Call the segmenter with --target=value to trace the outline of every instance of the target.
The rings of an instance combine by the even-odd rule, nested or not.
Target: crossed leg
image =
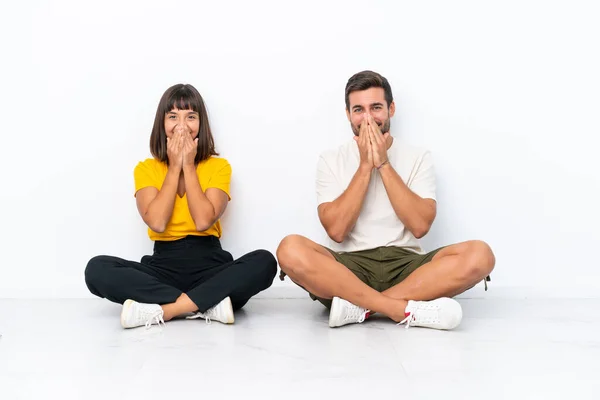
[[[409,275],[404,281],[381,293],[365,284],[343,265],[337,262],[331,253],[319,244],[299,235],[291,235],[284,238],[277,249],[277,256],[282,271],[289,276],[291,280],[316,296],[327,299],[339,297],[363,308],[384,314],[396,322],[402,321],[405,317],[405,310],[409,300],[431,300],[441,297],[452,297],[470,288],[486,277],[494,269],[495,259],[489,246],[483,241],[469,241],[448,246],[439,251],[430,262],[422,266]]]

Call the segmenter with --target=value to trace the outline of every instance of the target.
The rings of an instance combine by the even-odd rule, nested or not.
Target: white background
[[[392,134],[432,150],[438,177],[438,218],[424,242],[426,249],[468,239],[483,239],[492,245],[497,257],[493,286],[577,293],[597,293],[600,288],[600,266],[597,260],[600,181],[597,139],[600,132],[600,31],[598,7],[593,1],[401,1],[286,2],[146,1],[69,1],[6,3],[0,17],[1,50],[0,103],[2,144],[0,297],[89,297],[82,274],[89,258],[101,253],[137,260],[152,247],[136,209],[133,194],[133,167],[149,155],[148,140],[159,97],[170,85],[181,82],[194,84],[206,100],[218,150],[233,166],[232,200],[225,214],[223,245],[236,256],[260,247],[273,251],[285,235],[297,232],[325,244],[325,236],[317,220],[314,179],[318,153],[352,139],[344,111],[344,86],[350,75],[372,68],[390,79],[398,110],[392,122]]]

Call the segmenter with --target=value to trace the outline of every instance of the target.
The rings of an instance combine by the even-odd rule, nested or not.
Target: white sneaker
[[[406,323],[406,329],[410,326],[422,327],[445,330],[449,330],[455,328],[460,324],[462,317],[462,309],[460,305],[457,301],[450,298],[445,297],[429,301],[414,301],[410,300],[405,310],[407,317],[398,324]]]
[[[231,300],[228,296],[215,306],[203,313],[198,312],[191,316],[186,317],[186,319],[194,319],[201,318],[205,319],[208,324],[210,324],[212,320],[218,321],[225,324],[234,324],[234,317]]]
[[[151,327],[152,324],[156,324],[160,325],[165,323],[163,317],[164,313],[161,307],[157,304],[151,304],[141,303],[128,299],[123,304],[121,315],[121,324],[123,328],[133,328],[145,325],[147,329]]]
[[[355,305],[345,300],[338,297],[333,297],[329,318],[329,327],[337,327],[352,323],[362,323],[367,317],[369,310]]]

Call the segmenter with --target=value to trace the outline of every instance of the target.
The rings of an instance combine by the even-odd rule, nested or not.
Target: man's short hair
[[[373,87],[379,87],[384,89],[384,94],[388,109],[393,101],[393,97],[391,87],[387,79],[378,73],[367,70],[355,74],[347,82],[345,90],[345,97],[346,109],[350,111],[349,96],[351,92],[366,90]]]

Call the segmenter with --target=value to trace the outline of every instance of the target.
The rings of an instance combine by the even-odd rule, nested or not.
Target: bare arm
[[[149,228],[156,232],[164,232],[172,214],[176,195],[179,175],[179,171],[175,168],[169,168],[166,178],[160,190],[153,187],[146,187],[138,191],[136,195],[136,202],[138,210],[143,220]]]
[[[343,242],[356,223],[361,210],[370,180],[372,170],[364,168],[359,168],[344,193],[332,202],[324,203],[318,206],[318,213],[321,223],[325,229],[329,237],[338,243]]]
[[[357,143],[360,154],[360,164],[348,187],[337,199],[332,202],[322,203],[318,208],[318,213],[320,220],[328,235],[331,239],[338,243],[343,242],[355,225],[361,210],[371,177],[371,173],[373,168],[373,158],[372,149],[369,143],[367,124],[362,124],[359,132],[359,136],[354,138]]]
[[[138,210],[142,218],[148,227],[154,231],[160,233],[164,231],[172,215],[180,175],[182,168],[183,155],[182,150],[183,142],[183,138],[181,134],[177,134],[171,139],[167,139],[167,152],[169,159],[169,165],[166,177],[159,191],[156,187],[146,187],[139,190],[136,194],[136,202]]]
[[[432,199],[423,199],[412,191],[404,182],[391,165],[388,162],[379,169],[385,188],[395,213],[404,225],[416,238],[420,238],[426,235],[434,221],[436,214],[436,202]]]
[[[204,194],[200,185],[195,166],[193,165],[184,167],[184,177],[187,196],[188,206],[196,227],[196,231],[204,231],[211,227],[221,216],[225,210],[228,202],[228,195],[222,190],[215,188],[208,188]]]
[[[215,188],[208,188],[205,194],[201,188],[194,161],[197,151],[197,147],[198,139],[192,140],[189,135],[183,135],[183,168],[184,180],[187,196],[188,207],[198,232],[204,231],[211,227],[221,216],[225,210],[228,202],[228,195],[222,190]]]
[[[432,199],[423,199],[411,190],[404,182],[388,161],[387,150],[391,141],[389,132],[382,134],[373,119],[369,117],[369,133],[373,150],[373,155],[374,163],[380,173],[385,188],[395,213],[404,225],[415,237],[420,238],[427,234],[436,216],[436,202]]]

